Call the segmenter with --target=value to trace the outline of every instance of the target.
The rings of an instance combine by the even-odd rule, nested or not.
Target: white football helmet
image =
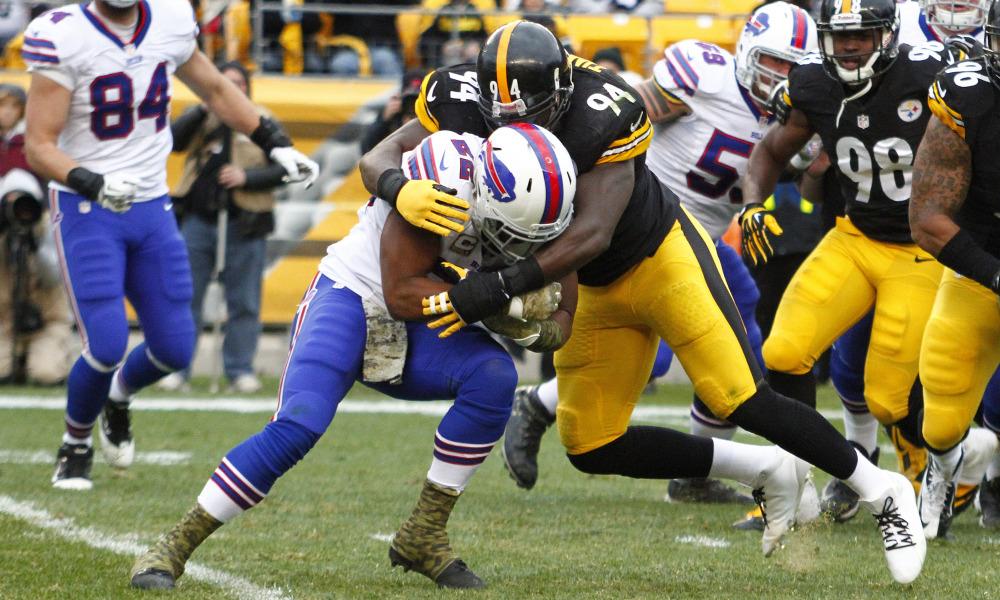
[[[492,266],[509,265],[528,257],[543,244],[555,238],[565,230],[571,220],[576,186],[576,167],[566,148],[552,133],[534,124],[518,123],[496,129],[484,143],[475,163],[474,188],[475,201],[471,213],[472,221],[482,240],[485,263]]]
[[[927,23],[933,27],[943,30],[949,35],[969,33],[981,27],[985,24],[991,0],[918,0]]]
[[[761,64],[761,56],[767,56],[792,63],[818,48],[816,26],[811,16],[804,10],[786,2],[780,1],[762,6],[752,14],[745,25],[736,49],[736,72],[739,83],[761,104],[767,103],[775,86],[787,78],[787,74],[775,70]]]

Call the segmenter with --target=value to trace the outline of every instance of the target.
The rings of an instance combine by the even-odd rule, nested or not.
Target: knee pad
[[[92,335],[87,335],[87,342],[82,354],[87,363],[97,371],[106,372],[111,372],[124,360],[127,348],[127,323],[119,327],[113,327],[104,328]]]
[[[773,371],[798,375],[804,374],[810,371],[812,367],[812,361],[807,357],[805,352],[797,348],[791,340],[783,337],[779,333],[773,332],[763,344],[762,351],[766,368]]]
[[[184,369],[188,367],[194,355],[196,338],[193,333],[172,335],[169,339],[161,340],[147,339],[147,350],[151,361],[159,368],[167,373]]]
[[[306,391],[298,391],[281,398],[280,405],[273,422],[285,421],[293,423],[304,428],[317,438],[326,431],[333,419],[339,399],[328,398],[314,392]]]
[[[456,408],[464,412],[466,416],[482,426],[505,424],[510,414],[514,395],[518,380],[516,368],[509,356],[498,356],[486,358],[468,372],[466,380],[460,385],[455,403]]]
[[[950,406],[927,406],[924,411],[924,416],[921,431],[923,439],[928,448],[941,452],[949,450],[962,441],[971,424],[971,415],[960,407]]]

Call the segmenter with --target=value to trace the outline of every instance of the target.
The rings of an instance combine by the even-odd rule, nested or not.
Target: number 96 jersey
[[[1000,163],[1000,108],[998,104],[998,92],[987,71],[985,59],[960,62],[941,71],[930,89],[928,103],[935,116],[965,140],[970,149],[972,164],[972,175],[968,194],[955,219],[960,226],[971,233],[978,243],[995,256],[1000,257]]]
[[[177,67],[187,61],[196,49],[197,26],[189,3],[182,0],[141,0],[138,4],[138,20],[128,39],[122,39],[94,8],[85,3],[68,5],[48,11],[31,22],[26,30],[22,54],[31,72],[51,79],[72,92],[69,115],[58,142],[59,148],[82,166],[100,174],[119,172],[138,177],[142,182],[136,200],[148,200],[167,194],[165,162],[172,146],[169,116],[171,77]],[[54,184],[58,189],[73,190]]]
[[[916,46],[900,45],[899,55],[891,67],[873,83],[874,87],[858,98],[848,99],[858,88],[848,88],[828,76],[818,54],[809,55],[793,67],[789,75],[787,93],[782,100],[805,115],[811,128],[819,134],[834,166],[847,203],[847,213],[854,225],[869,238],[888,243],[913,244],[908,222],[908,204],[911,192],[912,164],[930,115],[926,101],[927,89],[940,69],[946,65],[946,52],[938,41]]]

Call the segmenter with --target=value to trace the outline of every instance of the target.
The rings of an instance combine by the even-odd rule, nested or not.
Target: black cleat
[[[148,569],[134,574],[131,578],[130,585],[134,588],[150,590],[161,589],[173,589],[175,586],[175,578],[171,573],[163,570],[153,569]]]
[[[849,521],[858,513],[860,506],[860,496],[839,479],[831,479],[823,489],[821,501],[821,511],[838,523],[843,523]]]
[[[749,505],[755,503],[751,497],[740,493],[719,480],[710,478],[683,478],[670,480],[665,498],[666,502],[679,503],[732,504]]]
[[[980,525],[985,528],[992,529],[1000,529],[1000,476],[990,480],[985,480],[979,489],[979,502],[982,513],[980,520]]]
[[[745,531],[764,531],[765,525],[762,511],[758,506],[747,513],[744,518],[733,523],[732,526],[735,529]]]
[[[440,588],[453,589],[480,589],[485,588],[485,583],[460,559],[455,559],[432,579]],[[401,566],[406,571],[414,570],[430,577],[429,573],[424,572],[419,566],[402,555],[391,545],[388,552],[392,567]]]
[[[102,453],[110,466],[123,469],[128,467],[132,464],[134,457],[134,443],[131,428],[131,416],[128,404],[114,402],[109,400],[105,404],[104,408],[99,418],[99,432]]]
[[[73,444],[63,443],[57,454],[56,468],[51,480],[53,487],[60,489],[75,490],[89,490],[93,487],[90,475],[93,461],[93,447],[83,444]]]
[[[530,490],[537,482],[538,470],[537,459],[541,439],[545,432],[555,422],[555,417],[549,414],[537,395],[537,386],[518,388],[515,393],[511,417],[506,425],[501,452],[506,470],[519,487]]]

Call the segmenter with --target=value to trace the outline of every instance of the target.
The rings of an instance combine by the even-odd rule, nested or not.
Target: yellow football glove
[[[744,256],[749,256],[755,266],[764,264],[775,253],[768,237],[768,233],[775,235],[781,235],[783,231],[774,216],[761,203],[752,203],[747,205],[739,212],[738,221],[742,231],[742,251]]]
[[[407,221],[415,226],[444,237],[453,232],[462,232],[465,227],[464,223],[470,218],[466,212],[470,206],[467,202],[456,196],[457,191],[430,180],[409,180],[400,189],[396,199],[395,208]]]
[[[448,292],[443,292],[422,299],[423,315],[428,316],[442,315],[441,317],[428,323],[427,326],[431,329],[436,329],[444,327],[444,330],[438,333],[439,338],[447,338],[465,326],[466,324],[452,306],[450,300]]]
[[[511,299],[507,313],[511,317],[528,320],[544,320],[551,316],[557,309],[561,300],[561,286],[560,282],[554,282],[540,289],[517,296]]]

